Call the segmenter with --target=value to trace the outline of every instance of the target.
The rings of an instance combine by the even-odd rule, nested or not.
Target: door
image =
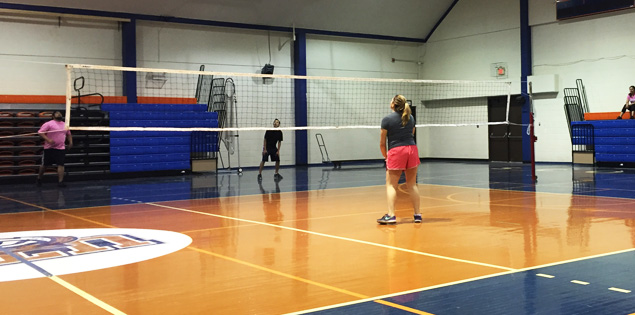
[[[519,125],[490,125],[488,129],[489,139],[489,161],[522,162],[522,137],[523,127]],[[495,122],[505,121],[506,117],[507,103],[507,96],[501,96],[499,97],[490,97],[488,100],[488,121]],[[522,120],[522,106],[516,96],[512,96],[510,101],[509,122],[517,124],[521,124]]]

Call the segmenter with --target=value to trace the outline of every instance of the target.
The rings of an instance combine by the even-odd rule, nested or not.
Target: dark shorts
[[[625,105],[626,109],[626,110],[631,111],[635,111],[635,104],[630,104],[632,105]]]
[[[65,156],[65,150],[51,149],[43,149],[42,165],[45,166],[55,165],[60,166],[64,166]]]
[[[266,162],[269,161],[269,157],[272,162],[275,161],[280,161],[280,159],[277,153],[277,148],[272,148],[274,149],[267,149],[267,153],[265,154],[263,154],[262,162]]]

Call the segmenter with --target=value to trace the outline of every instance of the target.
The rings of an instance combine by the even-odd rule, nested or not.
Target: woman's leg
[[[420,197],[418,187],[416,181],[418,167],[413,167],[405,171],[406,175],[406,183],[408,190],[409,195],[412,202],[415,214],[420,214]]]
[[[620,115],[616,118],[621,119],[623,115],[626,111],[627,109],[627,105],[625,104],[622,109],[622,110],[620,114]]]
[[[387,170],[386,175],[386,188],[387,192],[388,212],[389,217],[395,216],[395,209],[397,190],[398,182],[402,172],[401,170]]]

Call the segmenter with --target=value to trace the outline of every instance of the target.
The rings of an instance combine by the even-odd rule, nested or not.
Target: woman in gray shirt
[[[420,198],[418,188],[416,184],[416,178],[418,167],[420,161],[417,147],[414,140],[415,122],[408,104],[405,97],[401,95],[396,95],[391,101],[390,108],[394,111],[383,118],[381,124],[380,147],[382,154],[386,160],[386,182],[388,205],[388,213],[376,221],[381,224],[396,224],[395,208],[398,182],[403,171],[406,175],[406,184],[408,192],[414,208],[414,223],[420,223],[422,219],[419,207],[420,203]]]

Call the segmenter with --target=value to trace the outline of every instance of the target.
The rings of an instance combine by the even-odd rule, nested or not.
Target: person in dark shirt
[[[414,209],[414,222],[419,224],[422,220],[420,209],[420,197],[416,181],[417,172],[420,161],[417,146],[414,139],[415,127],[415,122],[414,118],[411,114],[411,109],[405,97],[401,95],[396,95],[390,103],[390,107],[393,112],[383,118],[381,122],[380,145],[381,152],[386,161],[386,182],[388,205],[388,213],[376,221],[381,224],[396,224],[395,207],[397,196],[398,181],[403,171],[406,175],[406,187]]]
[[[262,179],[262,172],[264,165],[268,160],[275,161],[275,171],[274,180],[281,180],[282,176],[279,174],[279,170],[280,160],[279,153],[282,141],[283,141],[283,133],[279,130],[267,130],[264,136],[263,148],[262,155],[262,160],[260,164],[258,178],[260,182]],[[274,128],[278,128],[280,125],[280,121],[276,118],[273,123]]]

